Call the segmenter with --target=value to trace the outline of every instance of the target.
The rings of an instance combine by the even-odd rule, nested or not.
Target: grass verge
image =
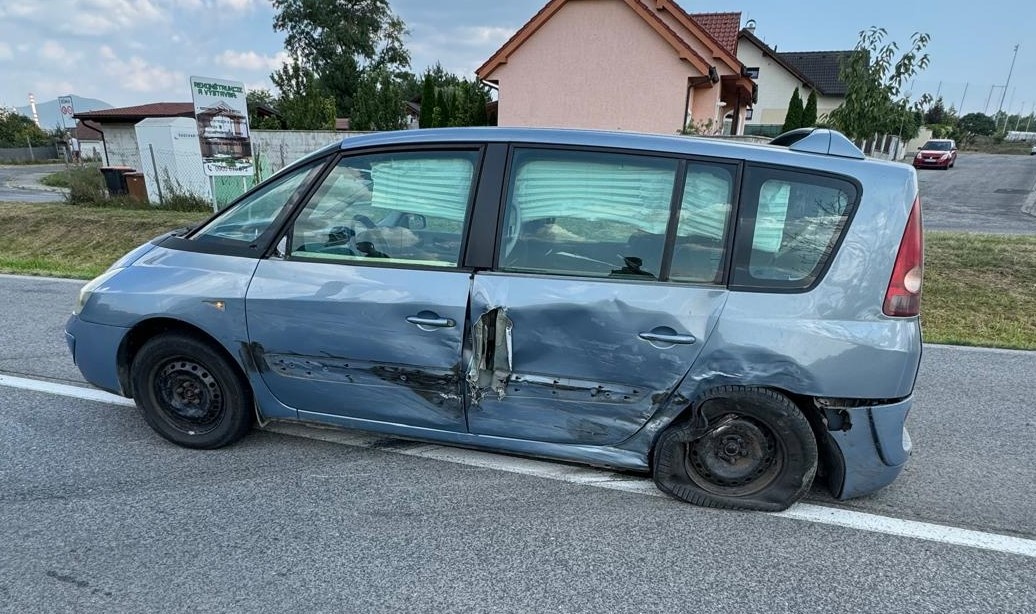
[[[39,179],[39,182],[44,185],[52,187],[65,188],[70,188],[70,174],[68,170],[62,170],[44,176]]]
[[[926,265],[922,320],[925,340],[929,342],[1036,350],[1036,237],[1024,237],[933,232],[926,234]],[[171,229],[199,222],[207,217],[208,212],[189,212],[78,207],[66,205],[0,204],[0,272],[88,279],[100,273],[127,251],[151,238]]]
[[[89,279],[99,274],[130,249],[166,231],[204,220],[210,213],[75,207],[61,204],[15,204],[0,204],[0,272],[8,273]]]
[[[987,235],[926,232],[926,260],[922,314],[924,337],[927,342],[1025,349],[1036,349],[1036,237]]]

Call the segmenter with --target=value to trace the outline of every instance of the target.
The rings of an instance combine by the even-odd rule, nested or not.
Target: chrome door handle
[[[455,327],[455,321],[451,319],[447,318],[412,316],[406,317],[406,321],[420,327],[444,328]]]
[[[645,341],[670,344],[692,344],[696,342],[696,336],[689,334],[667,334],[651,332],[642,332],[637,336]]]

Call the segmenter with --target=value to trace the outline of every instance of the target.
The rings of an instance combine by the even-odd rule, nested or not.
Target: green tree
[[[447,71],[438,63],[433,67],[429,68],[422,77],[423,89],[422,100],[421,127],[485,126],[489,123],[486,107],[490,100],[489,92],[486,87],[474,79],[469,81]]]
[[[277,99],[272,92],[266,89],[249,90],[246,95],[246,103],[248,111],[249,121],[249,127],[252,129],[279,129],[283,128],[281,121],[277,118],[258,114],[258,108],[261,107],[276,111],[278,103]]]
[[[871,28],[860,32],[860,38],[854,50],[841,67],[840,77],[847,87],[845,101],[828,116],[834,126],[853,139],[866,139],[878,134],[901,134],[906,137],[914,117],[910,107],[909,95],[903,91],[904,85],[929,64],[929,56],[923,52],[930,39],[929,35],[917,32],[912,36],[910,49],[897,58],[898,44],[885,41],[888,32],[882,28]],[[919,104],[927,104],[931,97],[926,94],[920,97]]]
[[[817,104],[818,106],[817,96],[815,90],[811,90],[806,102],[800,123],[801,127],[814,127],[817,123],[818,117]]]
[[[334,100],[321,88],[313,71],[305,67],[297,60],[293,60],[271,77],[281,93],[279,101],[279,110],[286,128],[297,130],[329,130],[334,128],[336,115]]]
[[[286,32],[285,48],[297,58],[304,58],[304,66],[313,72],[322,88],[335,102],[337,115],[344,117],[351,115],[353,99],[365,69],[383,69],[398,76],[409,68],[410,58],[404,42],[407,32],[404,22],[391,11],[388,0],[272,0],[276,13],[273,30]],[[285,65],[279,73],[291,69]]]
[[[967,114],[960,118],[957,125],[959,129],[976,135],[989,136],[993,134],[996,129],[994,119],[984,114],[975,112]]]
[[[926,125],[943,124],[947,114],[941,97],[939,97],[924,115],[924,121]]]
[[[16,148],[27,147],[31,142],[31,146],[43,146],[51,143],[51,138],[29,118],[12,111],[6,111],[0,108],[0,147],[12,147]]]
[[[353,111],[350,120],[350,129],[364,131],[372,130],[381,131],[405,129],[407,124],[401,82],[384,68],[372,68],[362,73],[354,99]]]
[[[435,106],[436,86],[435,82],[426,74],[422,80],[422,89],[421,100],[422,110],[419,121],[419,127],[423,129],[433,127],[433,115]]]
[[[785,132],[796,129],[802,126],[803,114],[804,110],[802,101],[797,86],[793,91],[790,99],[785,121],[782,127],[782,132]]]

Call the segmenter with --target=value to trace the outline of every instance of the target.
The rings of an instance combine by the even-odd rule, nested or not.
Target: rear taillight
[[[883,305],[883,313],[888,316],[899,317],[910,317],[919,315],[923,274],[923,237],[920,200],[918,196],[913,204],[895,262]]]

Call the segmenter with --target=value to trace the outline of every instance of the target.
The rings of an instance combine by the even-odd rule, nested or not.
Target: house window
[[[752,79],[758,79],[760,71],[760,67],[747,67],[745,70],[746,76]]]

